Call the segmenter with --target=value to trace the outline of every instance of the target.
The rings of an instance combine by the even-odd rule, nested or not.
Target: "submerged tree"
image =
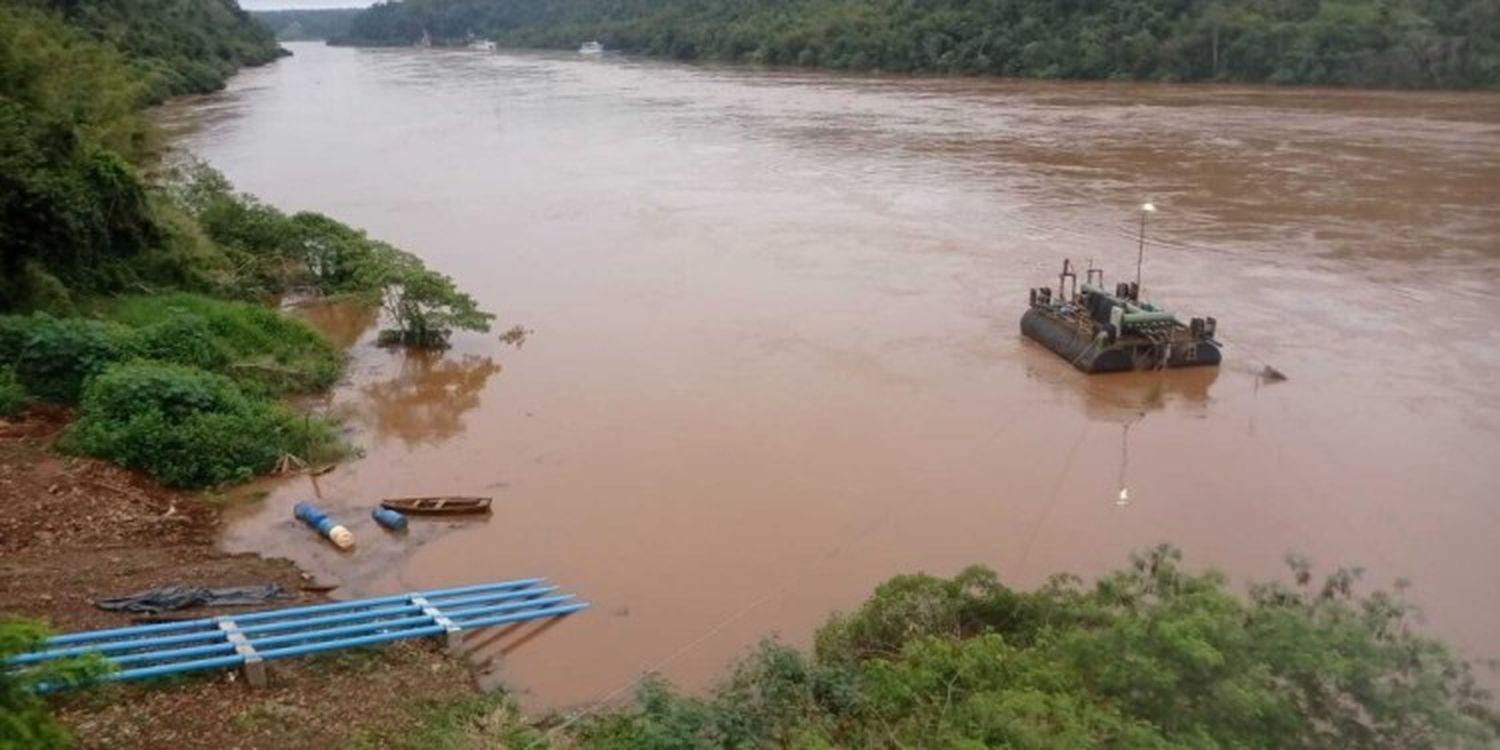
[[[303,212],[290,216],[245,194],[235,192],[221,174],[202,162],[190,161],[177,169],[171,193],[194,214],[210,238],[225,248],[235,264],[236,279],[229,283],[239,292],[279,294],[295,290],[324,295],[350,295],[375,299],[393,326],[380,334],[380,344],[429,348],[444,348],[454,330],[488,331],[495,316],[480,309],[475,299],[458,289],[451,278],[427,267],[421,259],[322,214]]]
[[[383,309],[395,327],[381,331],[379,340],[382,345],[402,345],[426,348],[446,347],[453,330],[488,331],[495,316],[480,309],[472,297],[458,290],[451,278],[427,268],[416,256],[382,243],[377,243],[359,274],[367,286],[380,289]]]

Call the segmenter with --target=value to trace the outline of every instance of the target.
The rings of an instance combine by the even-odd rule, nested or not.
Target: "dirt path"
[[[303,574],[287,560],[221,553],[215,546],[220,518],[218,507],[194,495],[167,490],[139,475],[99,461],[60,456],[50,449],[70,415],[58,410],[34,410],[23,418],[0,422],[0,613],[48,620],[56,630],[128,625],[131,615],[98,610],[93,598],[175,583],[219,586],[278,583],[295,595],[288,603],[316,600],[318,595],[300,591]],[[225,673],[163,681],[149,686],[117,685],[71,694],[57,700],[57,715],[72,728],[80,748],[271,748],[340,747],[359,736],[398,737],[401,723],[415,720],[412,704],[471,699],[476,689],[468,670],[427,643],[416,643],[271,664],[269,689],[252,690]],[[217,613],[212,609],[194,609],[192,615]]]

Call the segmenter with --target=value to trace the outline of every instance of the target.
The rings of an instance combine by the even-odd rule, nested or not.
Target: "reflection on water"
[[[1117,373],[1087,376],[1068,366],[1060,367],[1051,362],[1038,366],[1027,367],[1028,379],[1049,386],[1056,397],[1066,400],[1081,402],[1083,413],[1092,421],[1118,423],[1136,422],[1142,415],[1169,409],[1183,415],[1204,415],[1210,399],[1210,389],[1220,379],[1220,369],[1216,367]]]
[[[175,109],[183,141],[245,189],[286,208],[324,211],[416,252],[499,315],[500,331],[522,321],[546,333],[516,348],[490,336],[458,335],[450,352],[412,357],[355,341],[349,381],[331,397],[367,454],[318,479],[284,481],[228,528],[228,547],[287,556],[359,594],[543,574],[595,605],[545,630],[479,634],[477,657],[535,707],[596,701],[651,668],[697,688],[768,632],[803,645],[831,610],[856,606],[877,582],[902,571],[949,574],[978,561],[1025,587],[1060,569],[1088,575],[1122,563],[1130,550],[1169,540],[1241,581],[1282,574],[1284,552],[1367,566],[1376,582],[1408,576],[1433,625],[1476,656],[1500,656],[1500,510],[1492,491],[1500,458],[1500,326],[1494,326],[1500,290],[1500,96],[901,77],[685,66],[621,59],[581,63],[572,55],[338,49],[299,44],[296,56],[237,76],[228,91]],[[1157,205],[1143,276],[1150,295],[1183,315],[1217,317],[1226,361],[1220,369],[1085,377],[1017,331],[1029,288],[1051,282],[1063,256],[1119,275],[1135,267],[1135,207],[1150,197]],[[384,534],[367,516],[382,495],[493,494],[494,516],[478,523],[419,525],[408,538]],[[355,553],[340,556],[289,518],[298,496],[316,496],[358,536]],[[1268,363],[1292,376],[1272,386],[1257,376]]]
[[[491,377],[501,371],[501,366],[488,356],[472,355],[449,355],[445,352],[412,350],[401,353],[395,377],[363,385],[360,390],[363,397],[355,402],[362,416],[379,436],[395,436],[406,443],[441,442],[462,432],[464,414],[479,406],[481,392]]]
[[[372,305],[347,301],[315,302],[298,305],[295,309],[295,314],[308,321],[336,345],[346,349],[351,347],[370,331],[379,316],[379,308]]]

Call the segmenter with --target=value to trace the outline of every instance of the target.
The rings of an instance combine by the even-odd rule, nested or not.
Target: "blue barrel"
[[[326,536],[335,524],[323,511],[308,501],[299,501],[294,507],[294,516],[315,529],[320,533]]]
[[[352,545],[353,539],[349,531],[332,520],[328,515],[308,501],[300,501],[294,507],[294,516],[310,526],[341,549],[346,549]]]
[[[407,518],[402,514],[396,511],[381,506],[377,506],[371,510],[371,517],[379,524],[388,529],[396,531],[405,530],[408,524]]]

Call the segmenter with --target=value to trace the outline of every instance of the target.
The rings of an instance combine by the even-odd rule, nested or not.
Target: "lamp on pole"
[[[1144,253],[1144,242],[1147,217],[1150,213],[1154,213],[1157,210],[1153,203],[1148,201],[1140,206],[1140,222],[1138,256],[1136,281],[1135,282],[1137,291],[1140,287],[1142,268]]]

